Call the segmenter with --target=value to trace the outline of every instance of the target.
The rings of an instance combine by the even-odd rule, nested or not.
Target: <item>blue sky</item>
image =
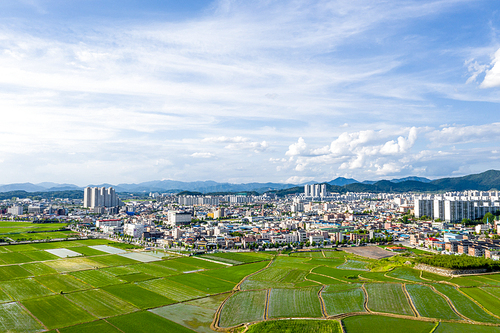
[[[344,0],[330,1],[169,1],[25,0],[0,2],[0,108],[3,117],[0,132],[0,183],[53,181],[79,184],[139,182],[158,179],[227,181],[232,182],[282,182],[327,181],[339,176],[376,180],[416,175],[432,178],[461,175],[499,168],[500,148],[500,43],[499,39],[500,17],[498,2],[477,0],[395,1]]]

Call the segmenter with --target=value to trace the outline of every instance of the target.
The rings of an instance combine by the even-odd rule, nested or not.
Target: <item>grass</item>
[[[240,282],[243,278],[259,270],[264,268],[269,262],[258,262],[254,263],[229,267],[210,270],[208,271],[200,272],[200,274],[218,278],[236,283]]]
[[[111,267],[100,269],[100,271],[110,274],[114,276],[118,276],[123,275],[130,274],[138,272],[134,267],[139,265],[130,265],[128,266],[119,266]]]
[[[340,314],[344,313],[357,312],[365,312],[363,305],[365,299],[363,291],[359,287],[348,290],[340,290],[334,285],[325,288],[322,292],[322,297],[324,300],[327,314],[331,316]]]
[[[252,276],[250,279],[256,281],[263,281],[276,282],[280,281],[287,276],[290,270],[291,269],[283,268],[270,267]]]
[[[269,318],[284,318],[291,317],[295,318],[300,317],[322,317],[320,302],[317,294],[320,288],[318,285],[318,287],[314,287],[295,289],[272,289],[270,293],[269,302]]]
[[[246,333],[271,333],[275,332],[290,333],[342,333],[339,322],[334,320],[280,320],[278,321],[268,321],[255,324],[249,327]]]
[[[91,322],[59,329],[58,331],[61,333],[93,333],[97,332],[102,333],[120,333],[120,330],[119,330],[110,324],[103,320],[99,320],[97,321]]]
[[[346,333],[357,333],[361,332],[380,333],[429,333],[435,325],[433,322],[427,322],[405,319],[371,315],[360,315],[346,318],[342,320]]]
[[[0,289],[0,303],[11,302],[13,300],[7,293]]]
[[[448,281],[452,278],[444,276],[443,276],[436,274],[431,273],[426,271],[422,271],[422,278],[425,279],[438,282],[441,281]]]
[[[37,318],[46,326],[50,329],[68,326],[80,323],[91,321],[96,318],[67,299],[64,296],[58,295],[51,296],[37,299],[23,301],[22,304]]]
[[[498,316],[500,315],[500,300],[496,297],[482,289],[478,288],[461,288],[462,291],[474,299],[484,307],[492,313]]]
[[[26,251],[28,252],[23,252],[23,254],[31,258],[33,262],[34,261],[41,261],[54,260],[59,259],[59,257],[55,255],[45,251]]]
[[[96,289],[68,294],[66,297],[96,317],[100,318],[119,315],[128,313],[138,310],[134,306],[102,290]]]
[[[409,303],[402,289],[402,285],[398,284],[386,284],[374,283],[365,285],[368,295],[368,307],[371,311],[393,313],[412,316],[413,312]]]
[[[0,304],[0,331],[5,332],[40,332],[43,328],[24,308],[17,303],[13,302],[12,303]]]
[[[289,272],[280,282],[297,284],[305,281],[305,277],[308,275],[308,271],[303,270],[299,270],[293,269],[295,270],[290,270]]]
[[[22,279],[10,281],[6,281],[0,282],[0,288],[15,300],[22,300],[50,295],[54,293],[30,277],[27,279]]]
[[[86,283],[87,283],[96,288],[112,285],[120,284],[125,283],[125,281],[116,277],[106,273],[101,270],[84,270],[86,271],[81,271],[70,273],[73,276]]]
[[[210,277],[196,273],[189,274],[185,274],[167,277],[164,279],[176,282],[190,287],[199,290],[208,294],[213,294],[228,291],[234,288],[235,283],[224,281],[217,278]]]
[[[103,289],[108,292],[137,307],[143,309],[152,308],[174,303],[175,301],[133,284],[125,284],[123,285],[119,285],[104,287]]]
[[[184,301],[205,296],[207,296],[207,293],[201,291],[169,280],[161,279],[155,279],[138,283],[139,286],[166,297],[172,299],[176,301]]]
[[[109,255],[108,255],[92,257],[92,260],[101,264],[104,266],[118,266],[136,264],[137,262],[135,260],[117,255],[111,254]]]
[[[397,280],[389,277],[387,277],[385,276],[385,272],[368,272],[360,274],[360,277],[375,281],[382,282],[391,282],[395,283],[396,282],[401,282]]]
[[[266,289],[271,288],[294,288],[295,286],[296,285],[289,283],[285,283],[264,281],[255,281],[246,279],[241,285],[241,289],[244,290]]]
[[[140,272],[138,273],[129,274],[125,275],[121,275],[120,278],[121,279],[128,282],[136,282],[149,280],[155,278],[154,276],[144,273]]]
[[[163,332],[176,333],[192,333],[193,331],[180,325],[148,311],[143,311],[134,313],[110,318],[107,320],[112,324],[125,333],[134,333],[146,331],[149,333]]]
[[[430,287],[424,285],[410,284],[405,286],[419,314],[424,317],[443,319],[450,319],[459,320],[461,319],[450,307],[444,298],[434,292]]]
[[[9,266],[0,266],[0,281],[12,280],[12,279],[28,277],[32,275],[31,273],[20,266],[18,265],[13,265]]]
[[[321,284],[327,285],[334,284],[344,284],[347,282],[340,281],[326,276],[320,275],[313,273],[311,273],[306,276],[307,279],[315,281]]]
[[[460,286],[469,286],[471,287],[476,286],[474,287],[482,286],[484,283],[480,281],[475,280],[470,278],[463,277],[459,277],[457,278],[452,278],[449,282],[456,284]]]
[[[472,301],[466,296],[461,293],[456,289],[448,285],[442,284],[435,284],[434,287],[440,292],[446,295],[452,302],[457,310],[463,315],[475,321],[484,322],[500,322],[499,320],[489,315],[485,312],[476,304]]]
[[[90,289],[92,286],[77,279],[70,275],[62,274],[56,274],[54,275],[47,275],[36,277],[35,280],[36,280],[55,293],[65,292],[63,293],[71,292],[79,290]]]
[[[467,324],[453,323],[441,323],[433,333],[468,333],[472,332],[477,333],[496,333],[500,332],[500,327],[484,326]]]
[[[219,325],[222,327],[231,327],[239,324],[256,321],[260,321],[264,319],[266,296],[267,292],[263,290],[258,291],[246,291],[233,294],[226,302],[222,310]]]

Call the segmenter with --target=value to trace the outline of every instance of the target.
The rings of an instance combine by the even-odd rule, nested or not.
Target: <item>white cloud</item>
[[[260,142],[252,141],[248,138],[243,137],[239,136],[233,137],[228,137],[222,136],[220,137],[212,137],[203,139],[202,142],[213,143],[229,143],[223,148],[231,150],[249,150],[258,153],[266,150],[269,148],[269,144],[265,141]]]
[[[500,86],[500,49],[498,49],[495,54],[491,63],[491,68],[488,70],[486,70],[486,74],[484,79],[480,86],[483,88],[491,88],[495,87]]]
[[[477,142],[494,142],[500,140],[500,122],[490,124],[466,126],[450,126],[430,132],[428,136],[431,141],[433,146],[441,147],[446,145],[461,144]]]
[[[307,177],[293,176],[289,178],[285,181],[285,183],[298,184],[304,183],[306,182],[313,181],[314,179],[314,177]]]
[[[307,150],[307,145],[302,137],[301,136],[298,140],[298,142],[290,145],[288,150],[285,154],[285,155],[290,156],[295,156],[304,154]]]
[[[209,152],[196,152],[190,155],[191,156],[195,158],[211,158],[215,156],[215,155]]]

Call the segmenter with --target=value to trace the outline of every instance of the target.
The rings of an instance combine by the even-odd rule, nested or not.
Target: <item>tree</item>
[[[492,213],[488,212],[484,215],[484,216],[482,220],[484,224],[489,223],[493,223],[495,217]]]

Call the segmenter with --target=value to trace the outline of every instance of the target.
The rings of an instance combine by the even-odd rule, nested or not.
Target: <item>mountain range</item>
[[[326,183],[329,191],[338,193],[349,192],[399,192],[416,191],[420,192],[451,191],[459,191],[471,189],[480,190],[500,189],[500,170],[490,170],[483,173],[451,178],[444,178],[432,180],[421,177],[409,177],[396,179],[375,181],[366,181],[360,182],[354,179],[339,177]],[[203,193],[220,192],[242,192],[255,191],[261,193],[272,191],[278,193],[298,193],[303,192],[303,184],[267,183],[246,183],[242,184],[220,183],[213,181],[204,181],[186,182],[170,180],[158,180],[133,184],[93,184],[88,186],[107,187],[114,187],[117,192],[139,193],[148,192],[167,192],[176,193],[182,191],[194,191]],[[24,191],[29,192],[54,192],[81,190],[84,188],[71,184],[63,184],[48,182],[34,184],[30,183],[21,183],[0,185],[0,192]]]

